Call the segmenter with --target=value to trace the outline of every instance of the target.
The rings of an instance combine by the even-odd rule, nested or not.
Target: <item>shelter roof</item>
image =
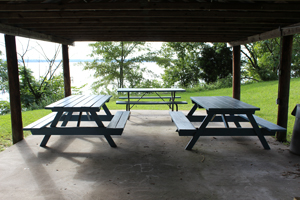
[[[262,0],[0,0],[0,32],[7,34],[32,38],[67,44],[71,44],[75,41],[165,41],[170,42],[174,41],[181,42],[228,42],[234,45],[247,43],[269,38],[295,34],[300,32],[300,0],[292,0],[286,1]]]

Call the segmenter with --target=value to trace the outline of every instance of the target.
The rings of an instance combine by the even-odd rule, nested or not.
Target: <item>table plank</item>
[[[206,109],[209,113],[209,111],[213,111],[217,113],[227,113],[229,114],[233,113],[237,114],[242,113],[246,113],[250,112],[253,113],[257,110],[260,110],[260,108],[254,106],[232,98],[227,96],[206,96],[204,97],[191,97],[191,100],[195,103]]]
[[[102,98],[101,98],[96,102],[91,106],[93,107],[100,107],[104,104],[109,101],[112,96],[113,95],[103,95]]]
[[[55,107],[63,107],[77,100],[78,99],[85,97],[82,95],[71,95],[73,96],[69,96],[62,99],[58,101],[46,106],[45,109],[51,109]]]
[[[184,92],[187,90],[180,88],[120,88],[116,91],[119,92]]]

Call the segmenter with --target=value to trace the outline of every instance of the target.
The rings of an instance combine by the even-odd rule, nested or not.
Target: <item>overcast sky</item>
[[[37,52],[41,50],[41,49],[38,44],[40,44],[45,52],[48,56],[49,58],[54,55],[56,48],[61,45],[56,43],[47,42],[31,39],[30,40],[26,38],[20,37],[16,37],[16,41],[17,51],[19,53],[24,53],[27,46],[29,40],[30,44],[30,51],[26,54],[26,58],[32,60],[43,60],[43,55],[42,57],[40,53]],[[82,60],[90,59],[92,58],[88,56],[91,52],[92,48],[87,45],[94,42],[75,42],[75,46],[69,46],[69,57],[70,61],[75,60]],[[0,34],[0,50],[2,51],[3,55],[5,55],[5,47],[4,34]],[[154,42],[152,43],[151,44],[152,50],[155,50],[160,48],[162,43],[160,42]],[[60,60],[62,57],[62,53],[60,52],[58,59]],[[6,59],[6,57],[2,56],[1,59]]]

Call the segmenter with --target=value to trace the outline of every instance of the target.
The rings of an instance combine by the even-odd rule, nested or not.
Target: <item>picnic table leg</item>
[[[78,117],[77,126],[78,127],[79,127],[81,122],[82,112],[80,112]]]
[[[66,117],[61,126],[65,127],[70,119],[71,119],[73,112],[68,112],[67,116]]]
[[[107,104],[103,104],[102,106],[104,111],[105,111],[106,115],[111,116],[112,116],[111,112],[109,110],[106,105]]]
[[[117,146],[113,140],[110,135],[104,135],[107,141],[111,147],[117,147]]]
[[[237,116],[236,118],[234,114],[230,114],[230,116],[234,118],[234,124],[235,124],[237,128],[241,128],[241,126],[238,120],[237,121]]]
[[[127,95],[128,99],[128,102],[129,104],[126,104],[126,111],[130,111],[130,92],[129,91]]]
[[[103,123],[102,122],[99,118],[97,114],[95,113],[97,112],[90,112],[93,118],[99,127],[104,127]],[[111,147],[117,147],[117,146],[113,140],[110,135],[104,135],[107,141]]]
[[[40,144],[41,147],[45,147],[47,143],[51,136],[52,135],[45,135],[41,143]]]
[[[58,111],[55,117],[50,126],[51,127],[56,127],[57,124],[63,113],[63,111]]]
[[[222,120],[226,128],[229,128],[229,125],[227,120],[225,114],[221,114]]]
[[[249,120],[250,124],[251,123],[254,130],[262,144],[264,148],[264,149],[269,150],[270,148],[265,138],[261,132],[260,128],[258,127],[257,123],[254,118],[252,114],[247,114],[247,116]]]
[[[63,111],[58,111],[55,117],[50,126],[51,127],[56,127],[57,124],[59,120],[63,114]],[[45,147],[47,143],[51,136],[52,135],[45,135],[41,143],[40,144],[41,147]]]
[[[205,118],[201,124],[199,128],[193,137],[188,144],[185,149],[187,150],[191,150],[199,138],[201,134],[202,130],[203,132],[204,130],[208,124],[212,119],[212,118],[216,115],[212,113],[208,113],[208,114]]]
[[[197,103],[196,105],[195,103],[194,105],[187,115],[188,116],[192,116],[198,107]]]

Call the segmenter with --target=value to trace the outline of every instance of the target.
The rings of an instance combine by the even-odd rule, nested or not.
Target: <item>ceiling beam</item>
[[[191,17],[198,18],[212,18],[210,19],[219,18],[232,18],[234,19],[239,18],[243,18],[250,19],[248,18],[263,19],[299,19],[299,11],[295,12],[283,12],[279,10],[275,12],[267,12],[249,11],[245,12],[233,11],[206,11],[192,10],[186,11],[176,10],[178,11],[166,10],[163,11],[159,10],[149,10],[145,11],[141,10],[136,10],[126,11],[122,10],[114,11],[116,10],[109,11],[104,10],[100,11],[46,11],[48,12],[40,11],[29,11],[25,12],[19,11],[10,11],[12,12],[2,11],[0,13],[0,19],[28,19],[35,18],[39,19],[62,18],[86,18],[109,17],[120,17],[124,18],[133,17],[146,17],[150,18],[155,17],[170,18],[174,17],[187,18]]]
[[[74,45],[74,42],[66,39],[40,33],[15,27],[2,24],[0,24],[0,33],[6,34],[9,35],[18,36],[35,39],[39,40],[52,42],[61,44],[70,45]]]
[[[112,23],[104,23],[92,24],[80,23],[76,24],[66,23],[61,23],[53,24],[55,23],[47,24],[24,24],[20,25],[20,27],[25,28],[29,28],[39,30],[39,29],[50,28],[56,29],[57,28],[63,28],[61,29],[70,28],[87,28],[94,29],[92,28],[119,27],[125,28],[128,27],[148,27],[146,28],[155,27],[171,27],[179,29],[180,28],[192,27],[197,28],[206,28],[210,27],[225,28],[233,28],[237,27],[242,28],[251,28],[260,30],[260,32],[263,32],[274,29],[274,25],[266,24],[248,24],[244,23],[228,24],[220,22],[218,23],[204,23],[206,22],[200,23],[202,22],[196,23],[188,23],[180,22],[182,23],[155,22],[151,22],[129,23],[114,23],[110,22]]]
[[[300,12],[300,2],[278,3],[259,3],[225,2],[191,2],[174,2],[160,3],[150,2],[146,1],[134,2],[129,2],[91,3],[33,3],[29,2],[19,3],[1,3],[0,11],[74,11],[87,10],[91,11],[102,10],[164,10],[204,10],[208,11],[215,10],[220,10],[227,11],[225,10],[238,11],[277,11]]]
[[[246,40],[234,41],[228,43],[232,46],[236,46],[255,42],[269,39],[274,38],[285,36],[292,35],[299,33],[300,33],[300,24],[294,24],[294,25],[286,27],[280,28],[270,31],[264,33],[251,36],[247,38],[244,39]]]
[[[300,19],[293,19],[287,20],[279,19],[273,20],[275,19],[245,19],[241,18],[237,19],[219,18],[218,19],[204,18],[201,19],[197,18],[182,18],[178,17],[168,18],[162,18],[158,17],[152,18],[134,17],[121,18],[109,18],[104,17],[100,18],[68,18],[56,19],[52,18],[46,19],[45,18],[39,19],[38,18],[32,19],[1,19],[1,22],[7,24],[12,24],[16,25],[21,24],[54,24],[52,23],[58,24],[67,23],[74,24],[78,23],[79,24],[85,23],[89,24],[94,23],[95,25],[103,23],[143,23],[141,22],[149,23],[147,22],[154,23],[163,23],[161,22],[170,23],[190,23],[188,24],[195,23],[208,24],[215,23],[238,24],[242,24],[246,22],[249,24],[275,24],[287,25],[299,22]]]

